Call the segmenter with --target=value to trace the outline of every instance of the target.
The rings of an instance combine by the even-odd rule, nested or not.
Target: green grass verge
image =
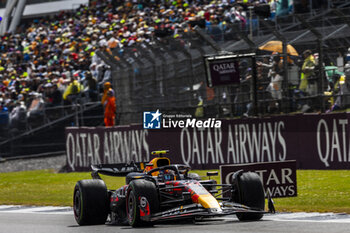
[[[35,205],[72,206],[73,189],[77,181],[83,179],[90,179],[90,173],[86,172],[82,173],[56,173],[51,170],[43,170],[39,171],[32,171],[5,173],[0,173],[0,204]],[[341,212],[350,213],[350,171],[345,170],[335,171],[297,170],[298,193],[298,197],[290,198],[280,198],[275,200],[276,211],[302,211],[311,212],[315,211],[322,212]],[[104,179],[110,189],[114,189],[124,185],[125,178],[118,178],[103,176]],[[204,176],[207,171],[194,171]],[[219,181],[219,177],[215,178]]]

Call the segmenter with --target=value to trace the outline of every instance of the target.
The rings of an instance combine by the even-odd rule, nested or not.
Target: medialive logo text
[[[172,128],[220,128],[222,123],[221,121],[214,118],[209,118],[204,120],[200,119],[193,118],[189,115],[175,114],[177,115],[167,115],[160,113],[158,109],[156,112],[144,112],[143,119],[143,129],[149,129]]]

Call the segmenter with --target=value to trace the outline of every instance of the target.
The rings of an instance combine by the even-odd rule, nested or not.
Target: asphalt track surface
[[[241,222],[236,218],[230,216],[213,221],[195,222],[180,222],[168,224],[160,224],[153,227],[145,228],[132,228],[128,226],[105,225],[93,226],[78,226],[74,219],[71,208],[61,207],[34,207],[0,206],[0,233],[10,232],[17,233],[69,233],[73,232],[82,233],[98,233],[121,232],[130,233],[134,232],[151,233],[159,233],[163,232],[172,233],[193,233],[198,232],[205,233],[209,232],[252,233],[291,233],[299,232],[322,233],[346,233],[350,232],[350,216],[346,215],[327,213],[323,214],[315,213],[294,213],[286,214],[266,215],[261,221],[253,222]]]

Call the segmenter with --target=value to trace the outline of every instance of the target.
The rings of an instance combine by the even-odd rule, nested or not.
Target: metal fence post
[[[286,94],[285,95],[287,98],[288,103],[287,104],[287,113],[290,112],[290,96],[289,87],[288,66],[288,57],[287,48],[288,44],[286,39],[284,38],[283,42],[282,40],[283,50],[283,63],[284,75],[283,80],[284,88],[282,89],[286,90]]]
[[[318,91],[321,95],[321,111],[324,112],[325,112],[325,101],[323,92],[324,84],[325,79],[324,81],[325,76],[324,71],[325,71],[324,68],[323,60],[324,56],[323,45],[323,41],[322,39],[318,39],[317,42],[318,42],[319,58],[319,67],[321,83]]]
[[[253,102],[253,114],[254,116],[258,116],[258,106],[257,89],[257,75],[256,60],[256,56],[255,54],[252,58],[252,82],[253,98],[252,104]]]

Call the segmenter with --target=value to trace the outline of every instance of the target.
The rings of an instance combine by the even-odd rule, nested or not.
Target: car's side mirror
[[[218,176],[218,171],[210,171],[212,172],[207,172],[207,176],[210,178],[212,176]]]

